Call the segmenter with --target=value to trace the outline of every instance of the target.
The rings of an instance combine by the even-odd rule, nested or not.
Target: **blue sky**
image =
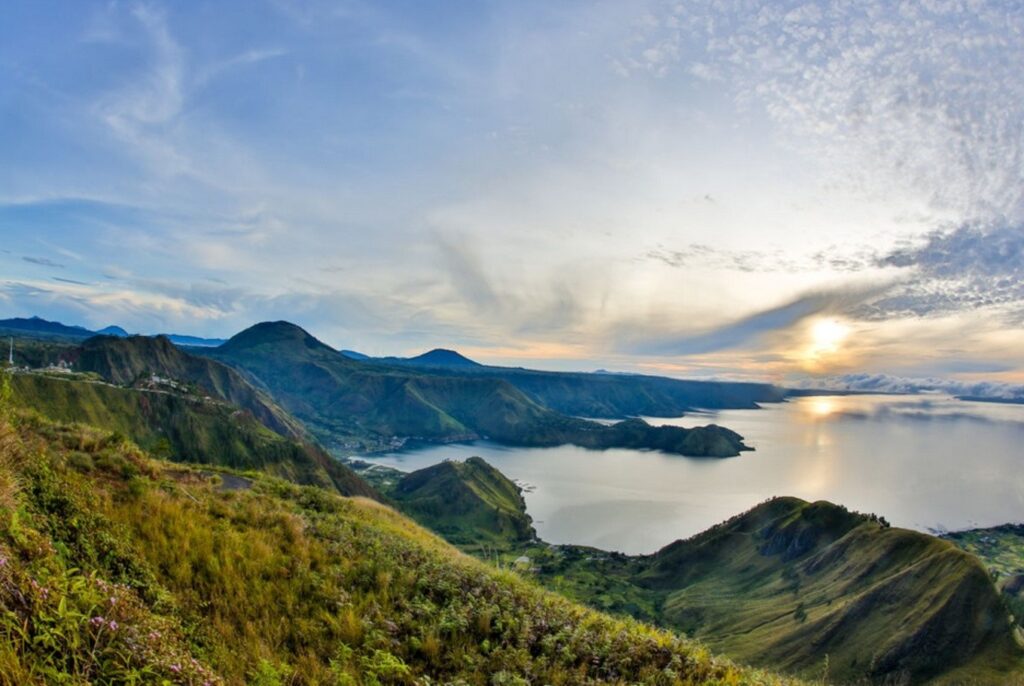
[[[283,318],[298,322],[331,344],[381,354],[404,354],[439,345],[457,347],[485,360],[567,368],[606,367],[774,380],[850,373],[952,376],[969,380],[1024,381],[1024,199],[1024,46],[1024,16],[1019,4],[945,0],[916,3],[771,2],[303,2],[253,0],[249,2],[32,2],[6,6],[0,36],[0,303],[4,317],[33,314],[86,325],[225,336],[259,320]]]

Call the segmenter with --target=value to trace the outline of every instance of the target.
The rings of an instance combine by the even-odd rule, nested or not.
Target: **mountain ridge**
[[[131,334],[123,328],[117,325],[110,325],[98,331],[75,325],[66,325],[59,322],[46,320],[37,316],[26,318],[12,318],[0,320],[0,333],[22,333],[56,337],[74,340],[82,340],[97,335],[106,335],[124,337],[143,334]],[[155,336],[165,336],[177,344],[198,347],[215,347],[224,343],[223,339],[206,338],[188,335],[162,333]]]
[[[620,446],[655,448],[684,455],[728,457],[747,449],[739,435],[720,427],[652,427],[639,419],[608,426],[559,413],[532,399],[504,378],[397,365],[385,365],[348,359],[295,324],[281,321],[259,323],[237,334],[221,347],[205,353],[246,372],[324,441],[342,449],[375,449],[391,447],[409,438],[433,441],[467,440],[486,437],[513,445],[556,445],[570,443],[596,449]]]

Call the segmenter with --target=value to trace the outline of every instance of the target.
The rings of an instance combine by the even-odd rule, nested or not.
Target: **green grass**
[[[1013,615],[1018,626],[1024,626],[1024,525],[1007,524],[1002,526],[983,529],[977,529],[945,534],[943,537],[980,559],[990,573],[994,582],[1001,592]]]
[[[679,630],[740,661],[816,679],[826,672],[841,683],[861,679],[938,683],[993,684],[1019,683],[1023,662],[1005,606],[979,561],[948,543],[920,533],[890,527],[875,517],[856,514],[829,503],[812,503],[780,497],[688,540],[677,542],[651,556],[627,556],[573,546],[536,546],[508,551],[503,559],[525,552],[532,557],[539,581],[571,598],[611,612],[627,614]]]
[[[704,647],[638,623],[593,612],[464,555],[389,508],[367,499],[345,498],[316,487],[302,487],[267,476],[251,475],[251,487],[228,491],[203,472],[156,460],[118,435],[85,427],[54,424],[32,415],[0,420],[0,683],[349,684],[630,684],[776,684],[782,680],[714,659]]]
[[[935,537],[891,527],[881,518],[855,513],[826,502],[809,503],[788,497],[773,500],[689,540],[674,543],[653,556],[628,556],[580,546],[552,545],[514,535],[492,523],[510,510],[527,515],[516,485],[477,457],[464,463],[446,462],[406,475],[396,470],[369,468],[380,486],[405,512],[465,550],[505,568],[517,569],[565,596],[604,611],[656,623],[697,636],[725,654],[747,662],[815,678],[826,673],[843,682],[864,679],[887,682],[1001,684],[1015,678],[1022,665],[1005,607],[978,561]],[[997,550],[1009,573],[1022,561],[1001,542],[1022,532],[1005,526],[1002,539],[988,531],[970,535],[991,553]],[[469,486],[480,480],[477,471],[505,487],[506,498],[476,497]],[[529,563],[514,562],[525,554]]]
[[[481,547],[508,546],[533,540],[535,536],[531,518],[526,514],[526,507],[520,489],[496,469],[477,456],[463,461],[447,461],[406,475],[385,492],[404,513],[465,550],[475,551]]]
[[[159,456],[181,462],[218,465],[242,469],[259,469],[296,482],[334,488],[345,494],[373,495],[374,491],[353,473],[314,444],[286,438],[266,428],[251,414],[228,404],[187,394],[119,387],[74,376],[19,373],[11,378],[16,403],[57,421],[86,423],[120,433]]]

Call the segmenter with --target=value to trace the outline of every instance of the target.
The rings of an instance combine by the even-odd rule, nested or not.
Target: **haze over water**
[[[528,489],[524,496],[540,537],[549,542],[588,545],[635,554],[652,552],[676,539],[691,536],[776,494],[830,500],[856,510],[879,513],[895,525],[919,530],[958,529],[1024,520],[1024,475],[1019,468],[1024,437],[1024,406],[963,402],[944,395],[879,396],[806,397],[756,410],[731,410],[672,419],[648,418],[650,422],[691,427],[715,422],[740,432],[756,450],[731,459],[702,459],[631,450],[592,451],[572,446],[549,448],[512,448],[487,442],[424,447],[371,456],[372,461],[405,470],[419,469],[446,459],[479,455]]]

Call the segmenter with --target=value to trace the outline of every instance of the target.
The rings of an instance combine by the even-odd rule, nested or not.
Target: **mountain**
[[[480,457],[471,457],[463,461],[447,461],[407,474],[386,493],[398,504],[401,511],[455,544],[473,546],[486,542],[524,542],[536,537],[520,488]]]
[[[368,360],[383,364],[404,365],[419,367],[457,368],[479,368],[484,366],[453,350],[437,348],[411,358],[387,357],[380,358],[358,357],[351,358]]]
[[[837,682],[1006,684],[1010,673],[1020,669],[1022,656],[1007,610],[984,567],[973,557],[946,541],[917,532],[893,528],[877,517],[854,513],[828,502],[809,503],[795,498],[776,498],[690,539],[678,541],[649,556],[630,557],[583,549],[584,553],[548,552],[537,557],[541,578],[576,599],[643,616],[662,625],[677,629],[742,662],[809,677],[821,676],[827,654],[828,678]]]
[[[98,331],[94,331],[80,326],[70,326],[55,322],[45,320],[35,316],[30,318],[17,318],[0,320],[0,333],[15,333],[29,336],[64,339],[81,340],[97,335],[103,335],[119,337],[127,337],[132,335],[120,326],[110,325]],[[166,337],[178,345],[197,347],[215,347],[224,343],[224,339],[215,339],[176,334],[157,334]]]
[[[471,685],[648,683],[696,686],[782,686],[786,680],[714,659],[703,646],[625,619],[614,618],[584,608],[462,554],[390,509],[363,498],[343,498],[321,489],[295,486],[257,473],[245,476],[197,470],[158,460],[112,434],[87,427],[0,419],[0,637],[0,682],[12,684],[74,683],[257,684],[397,684],[455,683]]]
[[[61,356],[77,371],[96,373],[108,382],[118,385],[151,385],[154,379],[164,379],[191,385],[204,394],[251,412],[261,423],[281,435],[297,439],[305,436],[305,429],[265,393],[256,388],[234,369],[213,359],[190,354],[174,345],[167,337],[132,336],[125,338],[98,336],[86,340],[80,346],[64,351]]]
[[[437,349],[413,358],[373,358],[349,351],[342,352],[346,357],[385,366],[400,367],[414,366],[426,373],[451,375],[460,374],[504,380],[514,386],[534,401],[551,409],[570,416],[615,419],[638,416],[677,417],[695,409],[754,409],[761,403],[782,402],[786,396],[786,390],[769,384],[757,383],[684,380],[630,373],[589,372],[556,372],[481,365],[452,350]]]
[[[166,337],[177,345],[189,347],[218,347],[227,341],[225,339],[213,338],[205,338],[187,335],[177,334],[160,334]]]
[[[496,367],[473,364],[417,365],[424,373],[459,374],[505,380],[536,402],[561,413],[573,416],[614,419],[636,416],[677,417],[696,409],[755,409],[762,403],[782,402],[786,396],[785,390],[769,384],[737,382],[698,381],[625,373],[556,372],[518,368]],[[398,358],[370,358],[376,364],[398,366],[408,365],[409,361]]]
[[[0,320],[0,332],[46,337],[81,339],[94,335],[94,332],[79,326],[68,326],[57,322],[53,322],[34,316],[30,318],[15,318]]]
[[[188,393],[186,389],[167,385],[152,387],[127,388],[93,381],[73,375],[50,376],[45,374],[21,373],[12,376],[15,403],[19,406],[33,410],[53,421],[80,422],[118,433],[160,456],[177,462],[228,467],[245,470],[258,469],[291,481],[334,489],[343,494],[377,497],[376,492],[354,473],[313,443],[283,436],[267,428],[251,414],[233,405]]]
[[[362,353],[356,351],[348,350],[339,350],[340,354],[350,359],[359,360],[367,360],[372,359],[371,357]]]
[[[411,438],[432,441],[466,440],[487,437],[506,444],[548,446],[570,443],[596,449],[622,446],[655,448],[687,455],[728,457],[747,449],[739,435],[716,426],[687,429],[676,427],[652,427],[638,419],[621,426],[607,426],[557,413],[530,398],[506,380],[492,376],[455,373],[445,374],[425,368],[379,364],[348,359],[289,322],[265,322],[249,328],[206,354],[235,366],[271,392],[276,401],[301,420],[324,442],[342,449],[363,450],[393,446]]]

